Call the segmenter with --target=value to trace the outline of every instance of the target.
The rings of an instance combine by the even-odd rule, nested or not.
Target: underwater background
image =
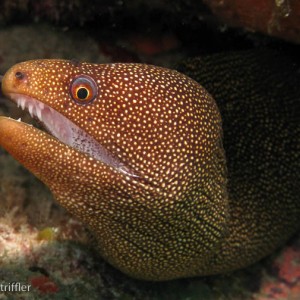
[[[0,74],[4,74],[6,70],[17,62],[40,58],[61,58],[98,63],[121,62],[140,62],[173,68],[184,59],[210,54],[258,48],[277,49],[288,55],[299,58],[300,28],[300,5],[295,1],[229,1],[206,0],[148,1],[143,0],[115,1],[52,0],[40,1],[0,1]],[[158,283],[145,282],[132,279],[113,268],[95,254],[89,242],[89,235],[82,224],[56,203],[48,189],[1,148],[0,150],[0,282],[20,282],[33,285],[31,291],[24,293],[0,293],[0,299],[123,299],[226,300],[300,299],[300,236],[295,236],[284,247],[265,259],[245,269],[228,274]],[[33,122],[30,116],[2,97],[0,101],[0,114],[21,119],[28,123]]]

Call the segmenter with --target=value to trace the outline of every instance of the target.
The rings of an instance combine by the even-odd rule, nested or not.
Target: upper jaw
[[[38,119],[51,134],[61,142],[75,149],[88,155],[92,158],[102,162],[116,169],[123,174],[133,177],[139,177],[134,171],[129,168],[116,157],[114,156],[91,136],[89,134],[79,127],[66,117],[48,105],[35,98],[19,93],[6,93],[7,98],[8,97],[24,110],[25,109],[29,111],[31,117]]]
[[[51,107],[45,104],[37,99],[23,94],[15,93],[8,93],[7,96],[15,102],[19,106],[24,110],[25,108],[30,113],[31,117],[36,118],[39,120],[52,135],[62,142],[72,147],[72,140],[71,142],[72,132],[72,125],[77,126],[71,122],[71,121],[55,110]]]

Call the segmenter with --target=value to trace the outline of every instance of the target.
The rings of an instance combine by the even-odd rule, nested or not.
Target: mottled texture
[[[113,167],[96,160],[61,143],[49,135],[18,122],[2,119],[1,142],[16,158],[47,184],[62,204],[86,223],[96,236],[101,255],[118,268],[135,277],[156,280],[166,279],[198,274],[199,265],[206,265],[209,258],[226,233],[227,202],[224,152],[221,145],[221,119],[215,103],[202,87],[192,80],[174,71],[145,65],[123,64],[105,65],[79,64],[66,61],[46,60],[29,62],[14,66],[5,76],[3,83],[3,93],[21,93],[36,98],[60,112],[96,139],[120,165]],[[94,78],[99,88],[97,99],[88,105],[81,105],[74,101],[68,92],[75,75],[84,74]]]
[[[256,76],[261,74],[260,63],[264,63],[265,58],[258,62],[249,55],[245,54],[241,58],[229,56],[225,64],[233,65],[234,78],[222,66],[222,60],[216,57],[220,67],[211,66],[208,58],[208,71],[201,63],[197,62],[204,77],[203,83],[209,90],[209,81],[215,68],[219,71],[212,86],[217,88],[214,94],[220,106],[224,124],[224,143],[228,164],[228,177],[222,141],[221,118],[214,100],[199,84],[178,72],[151,66],[134,64],[97,65],[59,60],[38,60],[18,64],[8,71],[3,80],[3,92],[17,101],[16,93],[35,98],[59,112],[87,133],[86,137],[77,139],[79,144],[92,136],[106,158],[104,162],[65,144],[45,133],[25,124],[4,118],[0,118],[0,144],[37,176],[48,185],[60,203],[85,223],[95,235],[100,254],[112,264],[126,273],[137,278],[152,280],[162,280],[223,272],[245,266],[266,255],[294,232],[299,226],[299,183],[299,125],[296,118],[297,109],[290,109],[299,99],[294,83],[299,81],[299,75],[282,72],[275,76],[273,70],[266,70],[263,79],[273,81],[270,90]],[[93,78],[98,87],[95,99],[89,98],[87,105],[74,100],[73,78],[83,75]],[[52,115],[51,110],[46,106],[37,113],[39,104],[29,105],[31,99],[26,98],[26,106],[33,110],[33,114]],[[56,123],[56,132],[61,127]],[[241,68],[246,61],[246,69]],[[283,104],[280,95],[286,100]]]
[[[224,136],[223,142],[226,154],[229,181],[228,185],[230,216],[230,236],[222,246],[216,260],[215,270],[223,271],[225,261],[228,269],[242,266],[251,262],[254,257],[259,258],[264,256],[276,246],[288,239],[292,233],[299,229],[300,201],[300,92],[299,87],[300,81],[299,62],[286,57],[283,53],[263,50],[256,50],[237,53],[219,54],[192,60],[177,68],[198,81],[211,93],[216,101],[221,113]]]

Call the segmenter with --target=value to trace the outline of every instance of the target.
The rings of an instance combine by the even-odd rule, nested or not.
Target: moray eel
[[[158,281],[228,272],[248,265],[265,256],[289,238],[299,227],[300,216],[299,147],[299,72],[295,64],[264,52],[255,55],[246,53],[216,56],[191,61],[178,67],[203,84],[206,89],[189,77],[176,71],[142,64],[105,64],[101,65],[63,60],[35,60],[17,64],[7,71],[2,81],[3,93],[43,123],[48,133],[21,122],[4,117],[0,117],[0,144],[49,187],[60,204],[81,220],[94,235],[100,255],[111,264],[130,276],[140,279]]]

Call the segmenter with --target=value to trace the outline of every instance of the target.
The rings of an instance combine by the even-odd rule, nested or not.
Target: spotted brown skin
[[[234,69],[238,74],[227,73],[224,58],[217,62],[221,78],[210,84],[214,67],[213,62],[206,71],[204,64],[197,61],[183,68],[198,80],[197,70],[202,70],[200,80],[217,99],[223,118],[225,152],[223,148],[222,120],[217,105],[208,92],[193,80],[178,72],[157,67],[138,64],[121,64],[99,65],[59,60],[35,60],[15,65],[6,73],[2,83],[3,91],[8,97],[15,99],[15,94],[35,98],[70,120],[87,134],[82,141],[92,137],[104,153],[104,157],[94,156],[93,150],[89,153],[66,144],[52,136],[33,127],[4,117],[0,117],[0,144],[50,188],[59,202],[82,221],[94,234],[100,255],[113,265],[129,275],[141,279],[156,281],[226,272],[248,265],[269,253],[291,235],[299,226],[299,205],[297,201],[299,193],[299,123],[286,121],[295,119],[288,107],[296,101],[294,97],[285,97],[287,106],[282,113],[275,110],[278,100],[260,101],[262,96],[253,82],[246,78],[246,89],[241,74],[248,73],[242,67],[252,56],[238,59],[229,57],[230,65],[234,61],[238,62]],[[273,81],[278,85],[291,89],[288,74],[282,73],[284,81]],[[239,85],[226,86],[221,80],[228,75],[225,83],[234,82]],[[233,97],[237,90],[243,97]],[[80,90],[87,84],[89,91]],[[273,70],[268,73],[269,78],[274,74]],[[250,61],[256,67],[257,61]]]
[[[3,91],[9,97],[15,93],[33,97],[50,106],[80,127],[91,136],[117,160],[126,166],[127,173],[93,158],[66,145],[49,135],[25,124],[7,119],[0,120],[0,144],[48,186],[61,204],[77,216],[89,227],[96,237],[100,254],[113,265],[132,276],[143,279],[162,280],[197,275],[200,265],[205,265],[226,234],[227,203],[225,167],[225,159],[221,143],[221,118],[215,103],[209,94],[194,81],[177,72],[147,65],[131,64],[96,65],[84,63],[75,65],[69,61],[46,60],[26,62],[15,66],[7,72],[2,82]],[[73,99],[70,87],[75,78],[82,75],[92,77],[98,85],[98,95],[92,102],[82,105]],[[214,218],[214,224],[208,223],[208,218]],[[23,73],[21,80],[16,74]]]

